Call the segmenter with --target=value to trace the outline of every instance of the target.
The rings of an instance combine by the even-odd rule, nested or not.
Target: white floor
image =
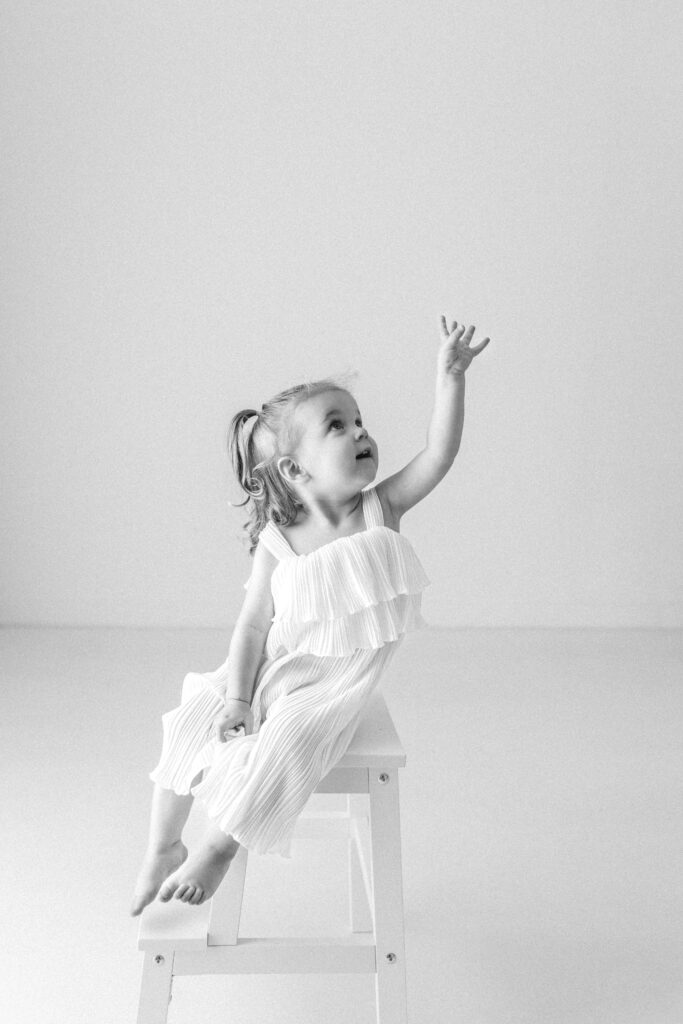
[[[381,686],[408,756],[400,780],[410,1024],[682,1024],[683,1020],[683,633],[678,631],[558,630],[431,630],[409,636]],[[215,669],[227,656],[229,630],[0,629],[2,681],[0,722],[4,767],[0,1019],[8,1024],[124,1024],[135,1021],[142,956],[136,946],[138,922],[127,915],[132,888],[145,843],[149,796],[161,735],[160,714],[177,703],[184,673]],[[169,1024],[264,1024],[374,1024],[374,981],[370,975],[177,979],[169,1014]],[[301,839],[301,860],[250,856],[241,934],[321,934],[346,928],[345,846]]]

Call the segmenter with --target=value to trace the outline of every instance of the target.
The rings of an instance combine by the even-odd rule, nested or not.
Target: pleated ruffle
[[[384,525],[374,525],[364,531],[329,542],[309,554],[283,556],[271,575],[271,589],[275,613],[266,643],[267,656],[274,658],[284,652],[312,653],[321,656],[346,656],[359,649],[377,648],[395,640],[405,632],[429,626],[421,613],[421,593],[431,582],[409,540],[396,531]],[[248,588],[250,579],[243,585]]]
[[[425,588],[430,582],[410,542],[400,534],[385,525],[333,541],[306,555],[283,559],[274,570],[271,583],[276,612],[274,622],[284,619],[302,622],[320,619],[338,619],[367,607],[388,601],[403,593],[415,593]]]
[[[421,615],[419,594],[398,594],[392,600],[367,607],[343,618],[322,620],[306,623],[299,623],[292,620],[282,620],[274,622],[267,641],[273,648],[325,656],[344,656],[352,654],[355,650],[378,648],[398,639],[403,633],[427,627],[427,623]]]
[[[421,613],[421,591],[431,582],[408,540],[385,525],[325,544],[310,554],[282,559],[274,570],[271,583],[276,612],[268,638],[269,651],[284,650],[327,656],[347,656],[355,650],[377,648],[395,640],[405,632],[426,627],[427,623]]]

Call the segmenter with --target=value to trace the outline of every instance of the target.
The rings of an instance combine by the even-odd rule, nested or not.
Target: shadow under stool
[[[348,835],[348,876],[349,930],[344,934],[322,937],[239,937],[239,925],[249,850],[240,846],[222,883],[212,899],[197,907],[189,907],[180,901],[152,902],[141,915],[137,948],[145,952],[137,1024],[166,1024],[174,977],[187,975],[371,973],[375,975],[377,1024],[407,1024],[405,955],[398,770],[407,760],[382,693],[377,688],[369,699],[347,751],[317,786],[315,793],[346,794],[346,810],[308,814],[305,809],[297,820],[296,833],[311,835],[332,824]]]

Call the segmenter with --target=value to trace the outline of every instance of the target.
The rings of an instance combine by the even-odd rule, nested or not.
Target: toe
[[[163,902],[168,902],[173,896],[176,888],[174,883],[169,883],[161,887],[158,897],[159,900]]]
[[[183,883],[178,886],[175,892],[175,899],[183,899],[185,893],[189,887],[189,883]]]
[[[199,887],[197,887],[193,895],[188,902],[194,905],[199,905],[202,901],[204,897],[203,890]]]
[[[197,888],[193,885],[189,885],[186,889],[181,898],[183,902],[189,903],[194,895]]]

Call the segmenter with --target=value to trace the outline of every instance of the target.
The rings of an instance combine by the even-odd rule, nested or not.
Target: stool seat
[[[333,825],[344,831],[348,840],[348,862],[350,929],[346,934],[323,937],[239,937],[239,925],[249,850],[240,847],[224,880],[212,899],[197,907],[188,907],[180,901],[152,902],[141,915],[137,947],[145,953],[137,1024],[166,1024],[173,977],[181,975],[263,973],[375,973],[377,1024],[407,1024],[398,768],[405,766],[406,756],[381,690],[375,690],[365,707],[347,751],[316,787],[315,793],[344,793],[347,797],[346,812],[301,813],[296,826],[296,832]]]
[[[406,763],[406,756],[389,711],[381,691],[375,690],[368,701],[349,746],[335,767],[351,767],[355,766],[374,767],[381,765],[385,767],[404,767]]]

